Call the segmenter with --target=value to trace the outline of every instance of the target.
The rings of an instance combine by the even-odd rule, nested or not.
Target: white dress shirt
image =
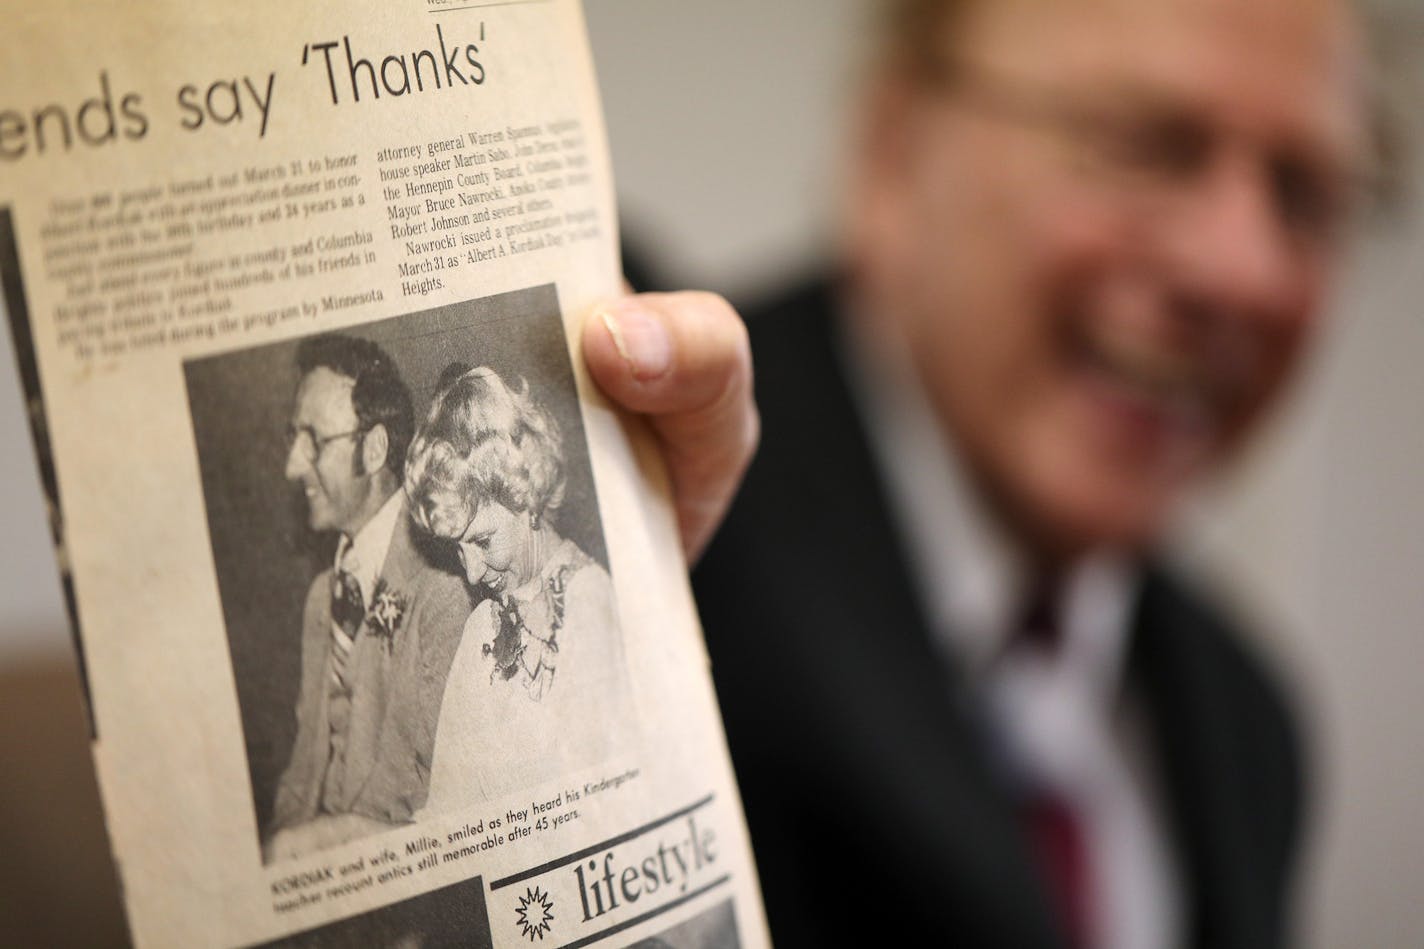
[[[370,609],[375,589],[383,569],[393,534],[403,507],[404,493],[397,489],[353,538],[342,534],[337,547],[334,564],[336,571],[345,570],[358,580],[365,608]]]
[[[1049,791],[1072,806],[1082,826],[1088,849],[1094,944],[1102,949],[1164,949],[1181,944],[1181,893],[1159,795],[1131,703],[1124,701],[1122,669],[1140,574],[1133,560],[1107,553],[1085,558],[1066,573],[1058,602],[1059,647],[1049,652],[1013,640],[1028,594],[1029,566],[977,495],[924,394],[905,348],[886,336],[848,325],[841,336],[841,354],[912,570],[915,585],[940,646],[977,690],[1010,781]]]

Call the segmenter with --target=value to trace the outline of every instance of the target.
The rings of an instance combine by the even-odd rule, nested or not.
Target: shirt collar
[[[905,544],[914,583],[939,643],[973,677],[979,676],[1005,651],[1029,591],[1030,566],[979,496],[955,448],[939,424],[904,344],[891,334],[868,332],[865,321],[845,320],[840,327],[839,350],[853,397],[863,416],[871,448],[888,493],[892,518]],[[1119,679],[1131,608],[1140,578],[1131,558],[1106,553],[1085,557],[1064,575],[1059,609],[1065,663],[1080,667],[1106,694]]]
[[[402,492],[397,490],[356,534],[354,538],[342,535],[336,551],[335,569],[350,572],[359,582],[364,604],[369,607],[376,583],[384,566],[394,530],[402,508]]]

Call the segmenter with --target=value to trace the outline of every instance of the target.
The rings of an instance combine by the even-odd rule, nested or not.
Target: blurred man
[[[414,424],[410,394],[390,356],[373,342],[353,337],[330,335],[304,340],[296,352],[300,376],[290,426],[285,476],[303,490],[311,530],[340,532],[335,564],[311,582],[302,620],[302,664],[295,744],[277,790],[267,860],[296,856],[404,822],[426,801],[435,728],[445,680],[471,606],[464,581],[427,563],[415,544],[400,485]]]
[[[886,56],[875,75],[849,194],[843,279],[804,289],[750,319],[764,432],[762,453],[694,578],[777,945],[1272,946],[1285,942],[1288,886],[1298,850],[1302,772],[1296,732],[1281,693],[1231,628],[1149,556],[1182,493],[1231,457],[1281,391],[1314,331],[1367,149],[1363,46],[1349,8],[1341,0],[899,0]]]

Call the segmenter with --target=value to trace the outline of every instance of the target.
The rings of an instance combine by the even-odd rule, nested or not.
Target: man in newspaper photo
[[[445,681],[471,606],[464,582],[428,563],[417,547],[400,485],[413,428],[412,398],[391,357],[376,343],[350,336],[326,335],[303,341],[296,355],[300,376],[289,429],[285,477],[302,488],[311,530],[340,532],[335,564],[312,580],[302,617],[302,673],[296,712],[298,726],[290,760],[277,788],[271,832],[263,851],[267,861],[294,856],[406,822],[426,799],[434,737]]]

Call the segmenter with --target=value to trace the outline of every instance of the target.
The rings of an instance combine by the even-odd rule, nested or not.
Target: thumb
[[[583,350],[591,375],[611,400],[631,412],[646,416],[660,443],[670,474],[685,553],[695,561],[720,522],[755,451],[760,425],[753,398],[751,353],[744,324],[733,308],[718,296],[703,292],[633,295],[594,312],[583,328]]]

